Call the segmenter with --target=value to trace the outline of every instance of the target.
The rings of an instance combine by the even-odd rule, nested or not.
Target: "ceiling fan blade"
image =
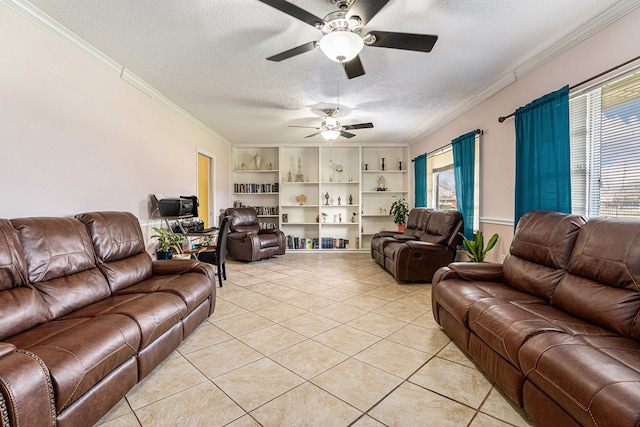
[[[348,132],[342,131],[341,130],[340,135],[346,138],[351,138],[357,135]]]
[[[429,35],[391,32],[377,31],[372,31],[369,33],[375,36],[376,40],[371,46],[380,47],[426,52],[430,52],[438,39],[438,36],[434,35]]]
[[[324,22],[324,20],[314,15],[299,7],[284,0],[257,0],[263,3],[271,6],[281,11],[282,12],[302,21],[312,26],[316,27],[316,23],[322,25]]]
[[[280,53],[270,57],[266,59],[268,60],[278,62],[288,59],[292,57],[312,50],[316,48],[318,42],[310,42]]]
[[[321,132],[317,132],[315,133],[307,136],[304,138],[308,138],[313,137],[317,135],[321,134]]]
[[[306,126],[301,126],[291,125],[287,127],[300,128],[304,128],[315,129],[319,130],[322,129],[318,127]]]
[[[354,15],[360,17],[365,25],[390,1],[388,0],[358,0],[353,7],[352,6],[347,15],[347,19]]]
[[[357,56],[349,62],[344,63],[344,67],[348,78],[350,79],[364,75],[365,73],[359,56]]]
[[[362,124],[345,125],[342,127],[346,130],[363,129],[368,128],[372,128],[374,127],[372,123],[360,123]]]

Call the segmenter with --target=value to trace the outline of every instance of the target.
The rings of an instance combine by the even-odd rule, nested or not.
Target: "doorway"
[[[199,202],[198,215],[198,219],[203,220],[205,228],[209,228],[212,224],[211,217],[213,196],[211,190],[211,181],[213,165],[213,158],[201,152],[198,152],[197,169],[197,180],[198,184],[197,189],[197,194]]]

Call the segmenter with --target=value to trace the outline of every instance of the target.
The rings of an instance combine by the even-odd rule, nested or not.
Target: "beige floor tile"
[[[366,293],[367,295],[383,299],[390,301],[394,301],[414,291],[412,290],[395,283],[383,286],[371,291]]]
[[[246,415],[242,417],[225,426],[226,427],[260,427],[262,426],[249,415]]]
[[[241,336],[238,339],[254,349],[265,355],[269,355],[292,346],[307,339],[306,337],[279,325],[273,325],[266,328]]]
[[[133,387],[127,394],[127,399],[131,407],[135,410],[207,381],[206,377],[184,358],[180,357],[165,362],[160,365],[144,379]]]
[[[253,295],[246,297],[243,296],[242,299],[235,302],[238,305],[250,311],[254,311],[263,308],[279,304],[281,301],[275,299],[252,291]]]
[[[281,322],[281,325],[308,337],[313,337],[324,332],[340,325],[339,323],[330,319],[313,313],[309,313]]]
[[[236,337],[273,325],[274,323],[265,318],[249,312],[234,317],[213,322],[215,325],[224,331]]]
[[[479,371],[459,364],[435,357],[417,372],[408,379],[413,383],[450,398],[456,401],[478,409],[492,388],[492,383]]]
[[[101,420],[95,425],[97,425],[128,415],[133,415],[133,412],[129,404],[125,398],[123,398],[109,412],[103,416]]]
[[[369,311],[343,303],[337,303],[320,309],[315,311],[315,313],[341,323],[345,323],[350,321],[367,313]]]
[[[314,337],[314,340],[345,354],[352,356],[356,354],[380,340],[380,337],[346,325],[342,325]]]
[[[185,358],[210,379],[213,379],[228,372],[256,361],[264,357],[263,355],[236,339],[233,339],[199,351],[186,355]]]
[[[358,293],[350,291],[345,289],[339,288],[332,288],[330,289],[321,291],[316,295],[326,298],[339,302],[353,297],[358,295]]]
[[[351,281],[340,284],[339,287],[342,289],[348,290],[357,293],[363,294],[369,292],[378,288],[377,286],[366,284],[361,282],[355,281]]]
[[[138,420],[133,412],[126,414],[109,420],[105,422],[96,424],[96,426],[105,427],[140,427]]]
[[[216,344],[233,338],[233,337],[215,326],[207,322],[205,322],[182,343],[178,349],[180,354],[188,354]]]
[[[520,427],[529,427],[534,425],[533,422],[524,411],[513,402],[494,386],[485,402],[483,404],[479,411],[504,421],[512,425]]]
[[[362,411],[367,410],[403,381],[395,376],[369,365],[354,359],[349,359],[344,362],[316,377],[311,380],[316,385],[357,408]]]
[[[385,271],[376,274],[359,279],[361,282],[378,286],[381,286],[396,282],[392,275]]]
[[[390,340],[416,349],[425,352],[435,355],[451,341],[451,340],[443,331],[423,328],[410,324],[387,337]]]
[[[405,383],[395,390],[378,405],[368,413],[371,417],[388,426],[401,427],[432,426],[445,427],[458,427],[467,425],[475,414],[474,410],[410,383]]]
[[[291,305],[286,303],[281,303],[279,304],[263,308],[255,311],[255,313],[270,320],[274,322],[279,323],[286,320],[297,317],[306,313],[307,311]]]
[[[213,382],[245,410],[249,412],[256,408],[303,383],[304,379],[286,369],[269,359],[265,358],[216,378]]]
[[[352,424],[352,427],[386,427],[385,425],[381,423],[366,415],[365,416],[359,419],[356,423]]]
[[[348,325],[371,333],[381,337],[385,337],[407,325],[405,322],[374,313],[368,313],[351,321],[347,323]]]
[[[298,426],[315,427],[340,427],[347,426],[361,415],[361,412],[311,383],[305,383],[286,393],[250,413],[264,427]]]
[[[344,303],[369,311],[375,310],[389,303],[387,300],[366,295],[359,295],[344,301]]]
[[[314,311],[327,306],[331,305],[335,303],[333,300],[316,295],[308,295],[304,296],[287,300],[287,303],[306,310],[310,311]]]
[[[441,358],[464,365],[475,369],[477,368],[475,364],[469,356],[462,350],[458,346],[455,342],[452,341],[440,351],[437,355]]]
[[[433,312],[430,310],[410,323],[414,324],[414,325],[430,329],[440,329],[442,328],[438,325],[433,316]]]
[[[230,282],[242,287],[248,287],[262,282],[266,280],[261,278],[248,275],[244,277],[240,277],[236,278],[233,274],[227,274],[227,277]]]
[[[312,340],[308,340],[271,355],[270,358],[300,376],[306,379],[310,379],[335,366],[349,357],[346,355]]]
[[[512,424],[506,423],[502,421],[485,414],[481,413],[477,413],[475,417],[469,426],[470,427],[512,427]]]
[[[410,304],[423,309],[428,310],[432,308],[432,302],[430,289],[427,291],[417,291],[408,295],[406,295],[398,299],[397,301],[402,302],[406,302]]]
[[[215,308],[213,314],[210,316],[209,321],[213,322],[236,316],[242,314],[249,312],[247,310],[241,307],[227,301],[221,298],[217,298]]]
[[[135,412],[143,426],[180,426],[201,427],[222,426],[244,415],[244,411],[218,388],[214,384],[207,382],[194,387],[145,407],[139,409]]]
[[[402,378],[406,378],[417,370],[433,356],[423,352],[386,340],[382,340],[354,356],[357,359]]]
[[[376,313],[391,317],[406,322],[411,322],[425,314],[425,310],[405,302],[394,301],[383,306],[375,310]]]

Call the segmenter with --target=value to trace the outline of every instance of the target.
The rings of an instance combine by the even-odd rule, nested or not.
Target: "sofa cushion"
[[[456,224],[460,223],[462,220],[461,214],[457,211],[453,210],[436,210],[429,213],[426,225],[426,233],[422,234],[420,240],[427,242],[448,245],[452,234],[456,229]]]
[[[225,213],[231,217],[230,224],[230,232],[250,232],[259,233],[259,224],[256,211],[252,208],[228,208]]]
[[[10,221],[6,219],[0,219],[0,291],[1,291],[24,285],[28,282],[27,277],[27,269],[22,248],[20,243],[18,231],[14,228]]]
[[[504,279],[506,283],[520,290],[542,298],[548,301],[564,274],[564,270],[568,264],[571,254],[572,247],[585,220],[582,216],[543,211],[533,211],[526,214],[519,220],[510,249],[510,255],[504,262]]]
[[[112,292],[122,289],[146,279],[151,275],[152,267],[152,260],[145,250],[145,243],[139,223],[135,216],[127,212],[90,212],[76,215],[76,218],[84,223],[91,237],[95,250],[97,264],[106,276]]]
[[[25,218],[12,220],[12,224],[18,230],[26,261],[29,280],[41,294],[47,306],[49,320],[55,319],[77,309],[110,296],[111,292],[104,276],[95,265],[93,249],[85,226],[75,218]]]
[[[636,425],[640,422],[640,408],[637,404],[640,399],[640,360],[637,356],[640,351],[640,344],[632,340],[619,337],[606,337],[590,338],[591,342],[566,334],[547,333],[535,336],[522,346],[519,354],[520,364],[527,378],[583,426]]]
[[[177,295],[163,292],[153,292],[155,293],[120,295],[110,297],[71,313],[60,320],[96,317],[107,314],[121,314],[134,319],[140,331],[141,341],[139,350],[143,349],[156,339],[182,320],[186,315],[186,305]]]
[[[553,305],[577,317],[615,332],[624,337],[640,338],[640,221],[633,219],[595,218],[586,223],[577,239],[568,268],[568,272],[556,289],[551,300]]]
[[[96,317],[50,321],[8,339],[7,341],[38,356],[44,362],[50,373],[56,398],[56,410],[59,412],[71,404],[111,372],[134,355],[140,346],[140,331],[134,320],[126,316],[117,314],[109,314]]]

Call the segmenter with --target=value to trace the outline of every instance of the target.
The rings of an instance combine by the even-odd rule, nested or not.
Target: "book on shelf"
[[[328,237],[321,238],[322,249],[349,249],[349,241],[348,239]]]
[[[285,238],[287,238],[287,249],[297,250],[310,249],[319,249],[318,244],[319,238],[308,238],[290,235]]]
[[[265,193],[275,193],[279,192],[279,183],[234,183],[234,193],[244,193],[248,194]]]

